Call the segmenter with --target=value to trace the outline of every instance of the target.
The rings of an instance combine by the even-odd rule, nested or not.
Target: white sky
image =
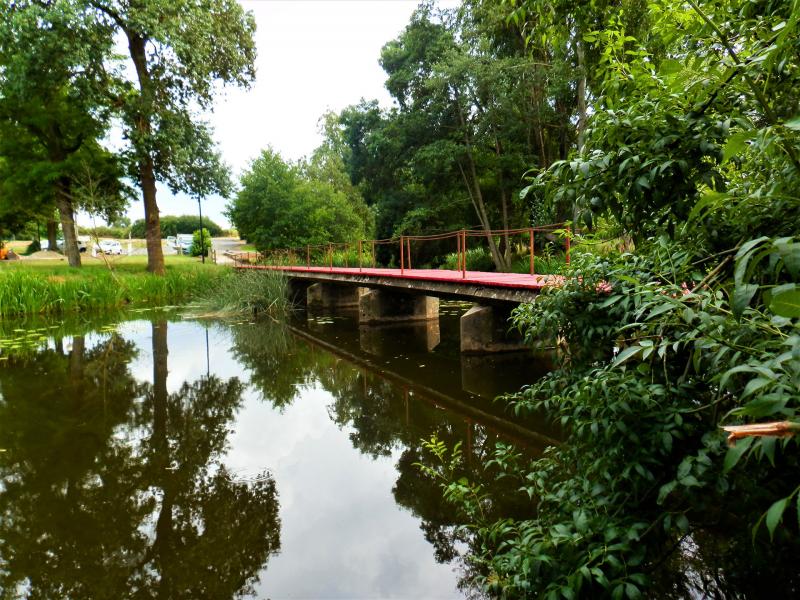
[[[256,81],[250,90],[227,89],[217,99],[215,111],[210,117],[223,158],[232,168],[235,179],[268,144],[288,159],[296,160],[310,153],[322,141],[317,131],[319,117],[328,110],[338,111],[362,98],[378,99],[383,106],[390,106],[391,100],[383,85],[386,76],[378,63],[381,47],[401,33],[419,2],[414,0],[239,0],[245,9],[253,12],[257,22],[256,43],[258,52]],[[183,195],[173,196],[165,186],[159,186],[158,199],[161,214],[194,214],[197,210],[197,202]],[[230,223],[221,215],[227,201],[219,197],[203,200],[203,212],[224,227]],[[144,217],[141,200],[132,203],[127,215],[134,220]],[[454,6],[455,0],[446,0],[442,5]],[[79,220],[88,224],[88,217],[82,216]]]

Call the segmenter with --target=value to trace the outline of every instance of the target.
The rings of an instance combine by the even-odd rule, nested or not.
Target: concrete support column
[[[301,306],[306,305],[307,301],[308,288],[311,286],[310,282],[302,279],[296,279],[290,278],[288,281],[288,292],[289,300],[295,305]]]
[[[522,339],[521,335],[516,331],[510,331],[509,319],[511,307],[487,306],[476,304],[460,318],[460,345],[462,353],[474,353],[472,354],[504,352],[528,350]]]
[[[376,356],[395,356],[400,348],[407,352],[431,352],[441,343],[441,336],[438,318],[422,321],[415,321],[403,323],[363,325],[359,327],[361,350]]]
[[[364,288],[348,285],[341,285],[325,283],[315,283],[308,286],[307,293],[307,306],[315,308],[336,308],[355,307],[359,306],[359,299],[367,290]]]
[[[381,290],[370,290],[361,296],[359,304],[359,320],[360,324],[385,323],[407,321],[415,321],[438,319],[439,311],[439,299],[434,297]]]

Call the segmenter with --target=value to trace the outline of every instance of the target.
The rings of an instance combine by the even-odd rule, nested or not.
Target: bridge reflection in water
[[[544,417],[523,420],[509,415],[502,400],[497,400],[498,396],[514,392],[538,379],[552,368],[552,357],[546,353],[520,352],[474,355],[460,353],[458,340],[459,318],[469,307],[468,303],[446,302],[441,306],[440,319],[379,325],[359,326],[357,311],[349,310],[305,312],[291,321],[290,332],[315,346],[324,349],[368,374],[386,381],[401,389],[406,396],[462,415],[467,422],[480,424],[507,438],[537,451],[557,442],[558,432]]]

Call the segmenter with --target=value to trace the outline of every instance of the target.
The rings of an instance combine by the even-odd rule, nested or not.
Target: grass
[[[562,274],[566,266],[564,253],[555,253],[548,247],[545,251],[539,251],[535,256],[535,274]],[[496,270],[488,249],[480,247],[466,250],[466,264],[467,270],[488,272]],[[511,267],[510,271],[514,273],[530,273],[530,257],[526,252],[512,256]],[[458,270],[458,253],[452,253],[445,256],[443,262],[439,268],[451,270]]]
[[[226,277],[213,288],[199,295],[195,303],[196,307],[214,316],[221,316],[233,314],[252,314],[265,313],[276,319],[284,317],[291,308],[288,292],[288,279],[283,273],[267,270],[244,270],[237,272],[233,272],[231,277]]]
[[[225,280],[235,276],[231,269],[221,266],[207,264],[203,265],[188,257],[168,257],[165,277],[153,276],[145,271],[146,257],[114,257],[112,270],[102,261],[86,261],[82,269],[73,269],[60,262],[27,260],[4,263],[0,271],[0,317],[5,318],[18,315],[37,314],[49,315],[114,308],[159,306],[188,302],[220,287]]]

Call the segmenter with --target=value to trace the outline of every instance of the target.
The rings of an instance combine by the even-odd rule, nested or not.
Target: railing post
[[[375,246],[375,242],[374,239],[371,243],[372,249],[372,267],[375,268],[376,266],[376,261]]]
[[[404,258],[405,250],[404,245],[405,243],[404,236],[400,236],[400,264],[401,274],[405,273],[404,272],[404,268],[405,264]]]
[[[535,274],[534,241],[534,229],[530,227],[529,234],[529,243],[530,265],[530,274],[533,275]]]
[[[306,250],[307,250],[306,254],[307,262],[307,269],[310,269],[310,245],[307,245]]]
[[[362,240],[359,239],[358,244],[358,254],[359,272],[363,271],[362,270]]]
[[[329,270],[332,271],[333,265],[332,266],[333,258],[333,254],[332,245],[333,244],[329,243]]]
[[[411,239],[407,237],[406,241],[407,245],[407,265],[410,271],[412,269],[411,252],[411,247],[410,243]]]
[[[462,270],[461,269],[461,235],[459,231],[457,234],[457,259],[456,266],[458,271]]]
[[[569,265],[570,263],[570,246],[571,230],[571,226],[567,226],[566,245],[566,264]]]
[[[462,228],[462,279],[466,279],[466,263],[467,253],[466,255],[467,249],[466,250],[467,237],[466,230]]]

